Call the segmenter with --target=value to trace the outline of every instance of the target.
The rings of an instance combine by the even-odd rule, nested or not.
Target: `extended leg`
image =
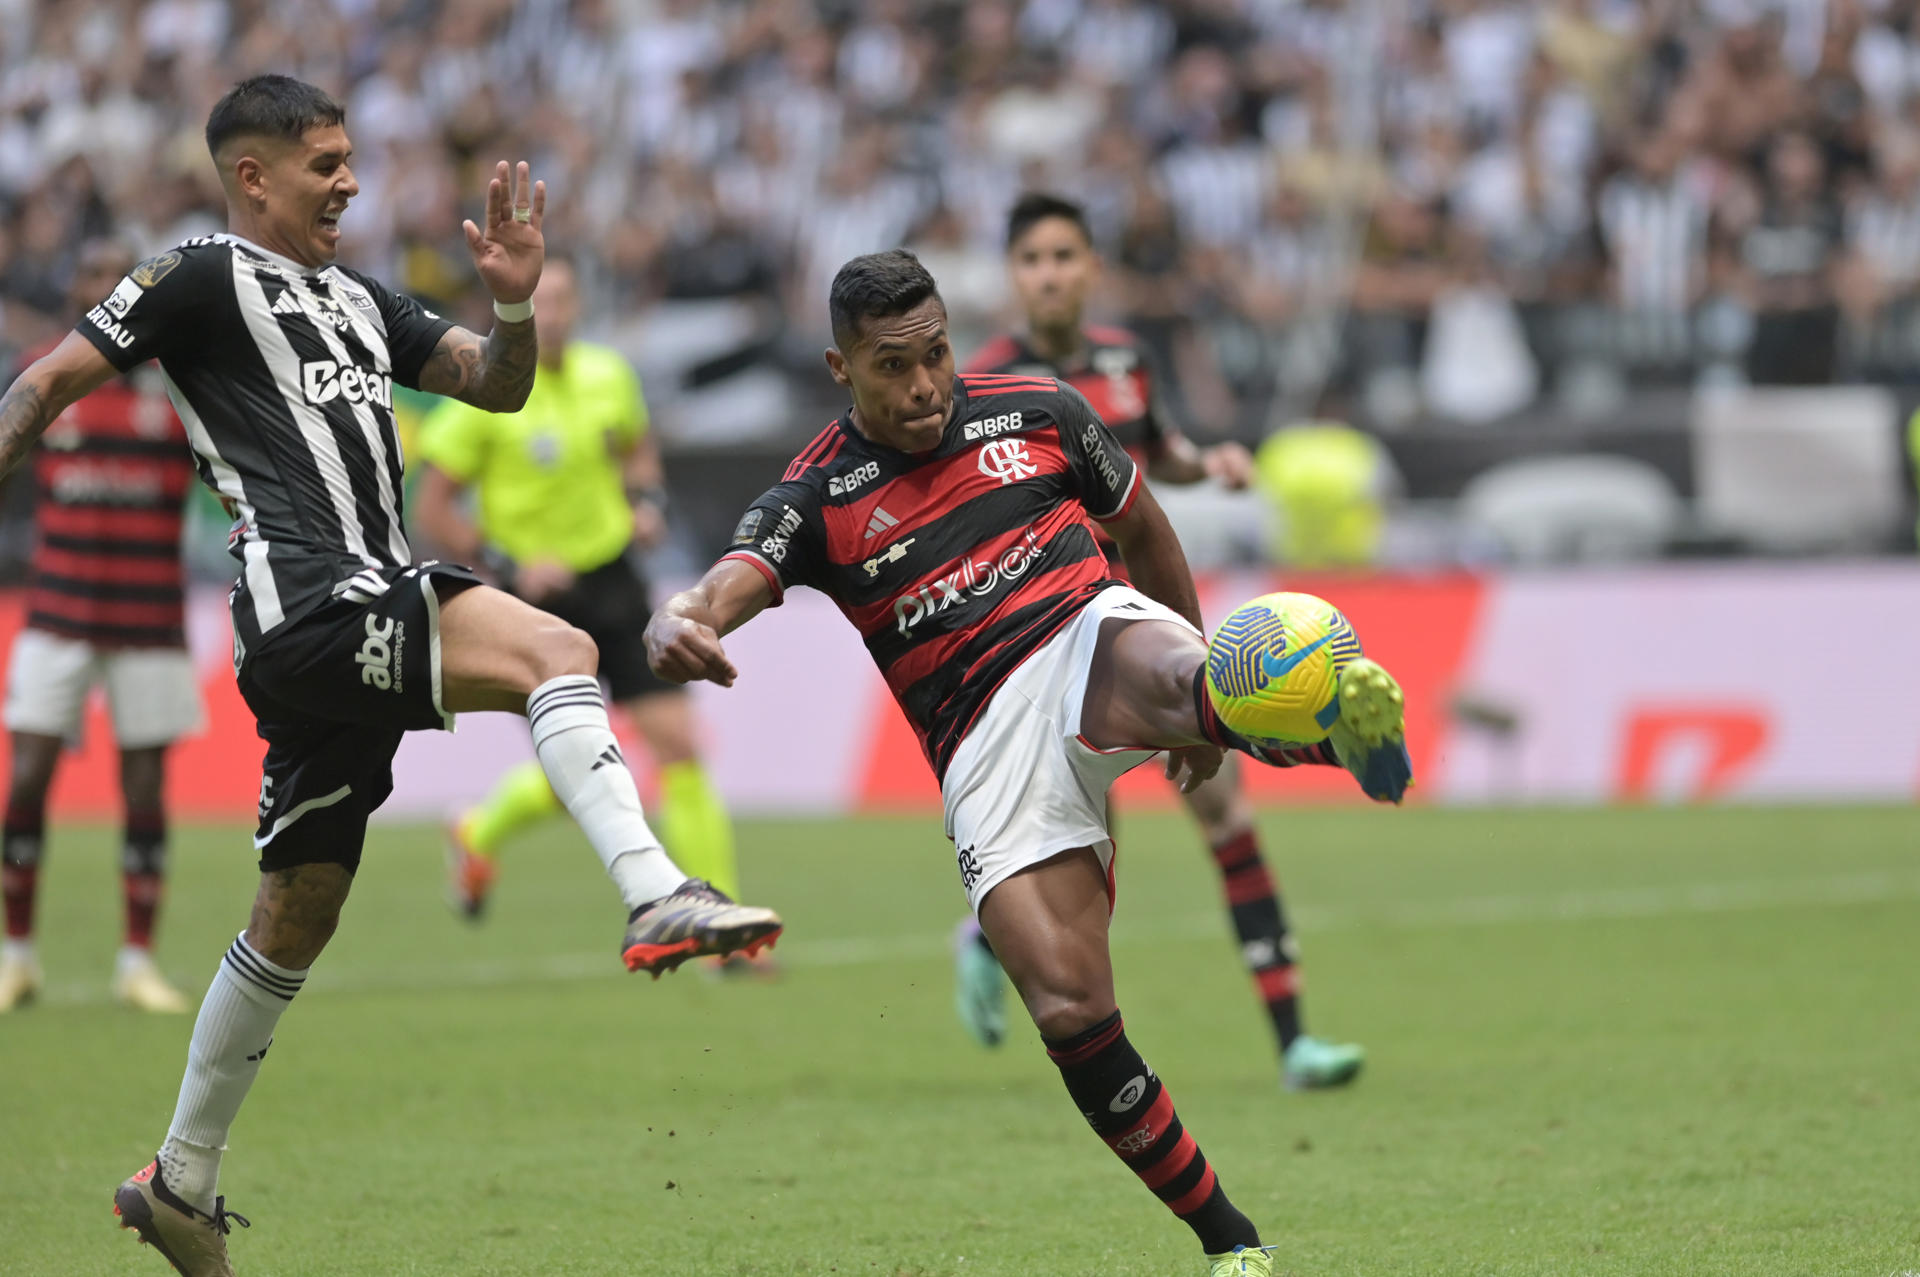
[[[628,968],[660,974],[693,957],[744,950],[751,954],[777,937],[783,925],[771,910],[735,905],[729,897],[679,871],[646,821],[634,782],[614,737],[597,676],[597,647],[584,632],[501,591],[475,586],[443,601],[440,611],[445,706],[451,711],[500,710],[527,714],[536,752],[550,784],[598,853],[629,907],[629,926],[621,948]]]
[[[667,856],[645,816],[635,787],[617,745],[596,674],[598,650],[586,633],[506,593],[476,586],[442,602],[440,616],[445,704],[450,711],[495,710],[527,714],[539,760],[554,793],[578,822],[631,910],[671,894],[687,879]]]
[[[1156,1196],[1193,1229],[1205,1251],[1212,1255],[1260,1246],[1255,1227],[1231,1202],[1191,1134],[1184,1130],[1169,1092],[1127,1039],[1115,1000],[1107,940],[1109,902],[1105,873],[1094,851],[1080,848],[1016,874],[995,886],[980,905],[980,922],[1034,1022],[1075,1103],[1095,1131]]]

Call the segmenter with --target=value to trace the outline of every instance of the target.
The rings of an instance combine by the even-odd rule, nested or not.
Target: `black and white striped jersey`
[[[364,601],[385,589],[384,574],[412,558],[402,523],[402,454],[392,410],[392,384],[413,387],[430,352],[452,324],[365,275],[337,266],[308,268],[230,234],[196,238],[139,265],[76,328],[120,371],[157,358],[172,401],[187,430],[200,475],[236,516],[228,547],[242,566],[232,603],[238,638],[250,642],[338,595]]]

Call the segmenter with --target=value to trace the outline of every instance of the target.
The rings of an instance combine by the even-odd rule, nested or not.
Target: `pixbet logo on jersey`
[[[936,615],[957,603],[964,603],[967,596],[982,597],[993,593],[1003,581],[1013,581],[1024,575],[1045,552],[1035,531],[1029,528],[1020,541],[989,562],[969,560],[953,571],[896,599],[893,606],[899,633],[905,635],[926,618]]]
[[[352,404],[366,403],[391,409],[391,376],[328,360],[302,362],[301,367],[303,394],[308,403],[321,406],[338,398]]]
[[[1001,439],[984,445],[980,450],[977,464],[980,471],[987,476],[999,479],[1003,486],[1038,474],[1038,466],[1031,460],[1026,444],[1017,439]]]

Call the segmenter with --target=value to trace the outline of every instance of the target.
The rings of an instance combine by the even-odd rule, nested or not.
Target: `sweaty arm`
[[[675,683],[704,680],[731,687],[738,673],[726,656],[719,640],[776,601],[773,587],[765,571],[734,557],[717,562],[694,587],[672,596],[650,620],[644,635],[650,665],[658,676]]]
[[[117,371],[89,340],[78,333],[71,333],[53,350],[23,371],[0,400],[0,477],[12,472],[27,455],[43,431],[68,407],[116,375]]]
[[[422,365],[418,377],[419,389],[451,397],[489,412],[514,412],[523,407],[533,386],[538,364],[538,347],[533,319],[512,323],[497,318],[485,340],[469,330],[456,326],[446,330]]]

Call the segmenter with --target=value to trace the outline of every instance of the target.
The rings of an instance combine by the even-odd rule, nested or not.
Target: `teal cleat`
[[[1294,1040],[1284,1053],[1283,1084],[1287,1090],[1314,1090],[1341,1087],[1353,1081],[1361,1072],[1365,1058],[1364,1048],[1354,1044],[1329,1043],[1308,1035],[1302,1035]]]
[[[1330,730],[1329,739],[1339,763],[1354,776],[1365,794],[1376,801],[1398,803],[1413,783],[1404,730],[1404,697],[1397,683],[1383,667],[1364,657],[1351,661],[1341,673],[1338,684],[1339,716]]]
[[[991,1048],[1001,1045],[1006,1034],[1005,997],[1006,982],[1001,966],[985,942],[976,920],[969,916],[956,929],[953,939],[955,966],[955,1007],[961,1022],[981,1045]]]

